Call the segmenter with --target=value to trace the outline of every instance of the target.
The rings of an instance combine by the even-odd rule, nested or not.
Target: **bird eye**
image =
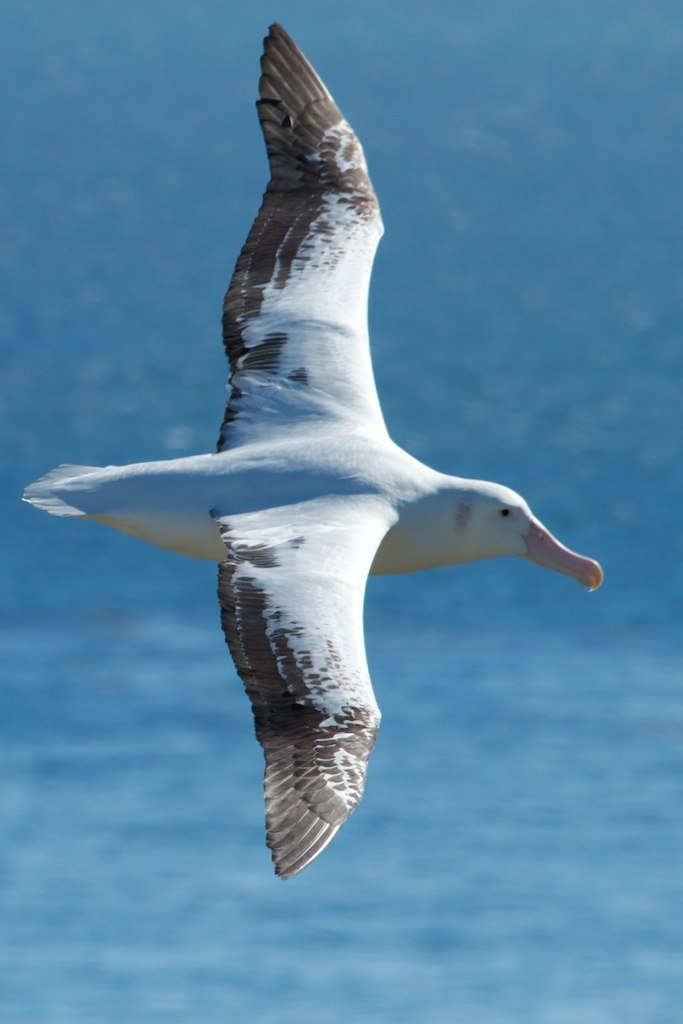
[[[503,508],[501,511],[501,516],[506,517],[510,515],[511,513],[511,509],[507,508]]]

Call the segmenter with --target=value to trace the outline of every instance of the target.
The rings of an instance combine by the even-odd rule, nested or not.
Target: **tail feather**
[[[68,484],[77,478],[80,482],[84,476],[101,471],[99,467],[67,464],[63,464],[52,470],[28,486],[24,491],[22,500],[53,515],[62,516],[82,516],[86,515],[85,511],[70,504],[56,493],[57,490],[68,489]]]

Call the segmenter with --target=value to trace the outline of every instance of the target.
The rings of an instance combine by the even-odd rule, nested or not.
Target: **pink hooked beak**
[[[584,585],[591,591],[597,589],[603,581],[603,571],[596,561],[577,554],[563,545],[535,518],[531,518],[529,532],[525,538],[527,550],[526,557],[537,564],[567,575]]]

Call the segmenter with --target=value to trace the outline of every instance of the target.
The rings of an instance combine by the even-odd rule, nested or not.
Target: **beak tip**
[[[567,575],[587,588],[590,593],[601,586],[604,576],[602,568],[596,560],[575,553],[564,546],[539,522],[532,518],[528,535],[526,537],[526,557],[537,564]]]
[[[604,578],[604,573],[599,563],[593,562],[590,569],[588,582],[587,583],[588,591],[592,592],[598,589],[602,585]]]

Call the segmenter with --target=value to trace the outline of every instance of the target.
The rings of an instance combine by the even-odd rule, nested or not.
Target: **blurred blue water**
[[[2,678],[1,1004],[3,1024],[245,1020],[257,1022],[343,1021],[636,1024],[679,1021],[683,1002],[683,784],[681,430],[683,20],[675,3],[429,2],[413,7],[351,0],[323,16],[317,3],[256,1],[240,12],[215,3],[9,2],[0,15],[3,161],[0,176],[2,515],[3,519]],[[212,449],[222,410],[225,369],[218,329],[222,293],[265,182],[265,162],[253,108],[261,35],[277,16],[311,56],[363,140],[387,226],[374,277],[371,315],[376,373],[387,420],[397,441],[440,469],[512,484],[567,544],[602,560],[608,581],[596,595],[513,559],[369,583],[366,618],[369,659],[384,720],[361,807],[320,860],[291,884],[274,880],[263,840],[260,758],[247,705],[219,632],[214,571],[92,526],[50,519],[17,503],[23,485],[59,462],[118,463]]]

